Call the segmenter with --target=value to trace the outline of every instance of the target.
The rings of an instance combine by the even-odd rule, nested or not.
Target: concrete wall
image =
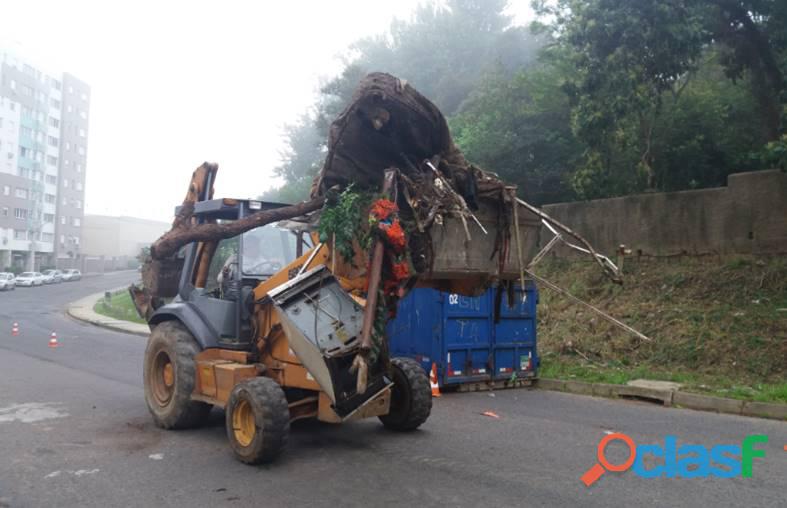
[[[777,170],[730,174],[727,187],[688,191],[634,195],[618,198],[547,205],[543,207],[545,212],[580,233],[598,250],[610,255],[623,243],[636,254],[663,256],[679,254],[699,255],[717,253],[768,254],[787,253],[787,175]],[[562,256],[568,251],[562,248],[555,251]]]

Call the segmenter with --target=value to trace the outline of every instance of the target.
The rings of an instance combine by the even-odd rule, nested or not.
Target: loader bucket
[[[368,386],[364,393],[356,393],[356,375],[349,372],[354,356],[358,352],[364,310],[351,298],[325,266],[321,265],[298,276],[268,293],[278,311],[282,326],[288,338],[290,347],[311,375],[330,399],[337,414],[342,417],[347,416],[389,384],[379,362],[370,368]]]

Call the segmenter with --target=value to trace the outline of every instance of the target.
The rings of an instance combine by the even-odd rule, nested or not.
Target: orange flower
[[[404,280],[408,278],[410,274],[409,264],[405,260],[397,263],[393,263],[392,268],[393,276],[397,282]]]
[[[380,221],[386,220],[391,214],[398,211],[397,205],[393,202],[387,199],[379,199],[373,203],[370,213],[373,217]]]
[[[398,219],[394,219],[390,225],[381,225],[381,227],[386,236],[388,242],[394,249],[398,253],[402,252],[406,245],[406,241],[405,232]]]

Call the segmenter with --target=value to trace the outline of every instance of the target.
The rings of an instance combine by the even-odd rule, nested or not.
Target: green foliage
[[[368,234],[364,233],[362,222],[370,202],[371,196],[355,191],[352,184],[338,196],[330,196],[320,217],[319,232],[321,243],[335,242],[336,250],[341,254],[345,261],[351,262],[354,256],[353,241],[357,241],[363,247],[368,247],[370,239]]]
[[[783,134],[778,140],[774,140],[766,144],[760,153],[755,156],[761,162],[764,167],[781,169],[783,171],[787,171],[787,134]]]
[[[455,141],[469,159],[483,167],[494,171],[507,181],[519,186],[521,196],[537,204],[572,200],[574,195],[569,183],[569,173],[582,156],[583,146],[572,132],[570,125],[571,107],[567,96],[558,88],[569,72],[564,61],[555,60],[520,72],[508,79],[503,72],[489,75],[464,105],[462,112],[449,121]]]
[[[143,324],[147,323],[139,316],[129,293],[126,289],[112,295],[109,301],[103,298],[96,303],[93,310],[99,314],[123,321],[128,321]]]

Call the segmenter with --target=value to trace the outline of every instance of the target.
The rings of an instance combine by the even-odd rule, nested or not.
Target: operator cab
[[[250,319],[254,304],[253,289],[262,281],[266,280],[300,256],[311,244],[307,224],[290,220],[258,227],[240,235],[219,241],[214,247],[211,243],[194,242],[183,247],[180,254],[183,263],[176,297],[171,302],[157,309],[151,320],[151,325],[174,316],[186,324],[203,347],[215,347],[244,349],[252,339]],[[261,211],[288,206],[284,204],[252,200],[230,199],[212,199],[195,202],[193,217],[201,224],[206,223],[227,224]]]

